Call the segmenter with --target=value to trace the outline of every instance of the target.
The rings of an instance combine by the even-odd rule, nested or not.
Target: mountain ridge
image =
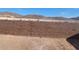
[[[63,17],[56,17],[50,16],[52,17],[48,16],[50,17],[41,15],[35,14],[22,15],[14,12],[0,12],[0,17],[7,17],[20,18],[26,18],[39,19],[48,19],[61,20],[79,20],[79,17],[73,17],[69,18]]]

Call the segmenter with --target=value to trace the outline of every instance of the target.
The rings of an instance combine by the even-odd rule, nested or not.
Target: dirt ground
[[[9,50],[7,49],[12,50],[72,50],[70,49],[74,50],[76,49],[72,46],[72,45],[67,42],[65,38],[47,38],[43,37],[39,38],[41,37],[37,37],[23,36],[19,36],[9,35],[5,35],[1,34],[0,37],[0,49],[3,50]]]
[[[0,49],[5,49],[3,50],[9,49],[14,50],[18,49],[19,50],[32,50],[30,49],[35,50],[74,50],[75,48],[76,47],[72,47],[74,46],[70,44],[67,40],[67,38],[75,34],[79,33],[79,23],[71,23],[63,22],[65,23],[57,22],[41,22],[35,21],[37,22],[27,21],[14,21],[4,20],[0,20]]]

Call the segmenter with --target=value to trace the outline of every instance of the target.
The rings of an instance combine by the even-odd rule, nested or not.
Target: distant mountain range
[[[24,15],[24,16],[16,13],[10,12],[0,12],[0,17],[8,17],[21,18],[26,18],[39,19],[48,19],[61,20],[79,20],[79,17],[66,18],[64,17],[48,17],[40,15],[32,15],[34,14]]]
[[[16,13],[8,12],[0,12],[0,17],[22,17],[22,15]]]
[[[79,17],[75,17],[73,18],[70,19],[79,20]]]

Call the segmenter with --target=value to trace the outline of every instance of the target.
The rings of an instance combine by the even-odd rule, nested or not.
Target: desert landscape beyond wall
[[[4,50],[8,49],[17,50],[15,49],[24,50],[32,50],[30,49],[34,50],[38,50],[36,49],[40,50],[38,49],[45,50],[73,50],[78,49],[78,45],[77,43],[79,42],[76,43],[72,41],[74,40],[69,37],[75,36],[74,35],[79,33],[79,23],[71,22],[52,22],[36,21],[30,21],[14,20],[0,20],[0,49],[4,49]],[[70,42],[71,41],[73,42]]]

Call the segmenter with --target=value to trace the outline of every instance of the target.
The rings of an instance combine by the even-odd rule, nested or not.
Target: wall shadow
[[[76,34],[72,36],[67,38],[67,41],[71,44],[78,50],[79,50],[79,33],[77,34]]]

